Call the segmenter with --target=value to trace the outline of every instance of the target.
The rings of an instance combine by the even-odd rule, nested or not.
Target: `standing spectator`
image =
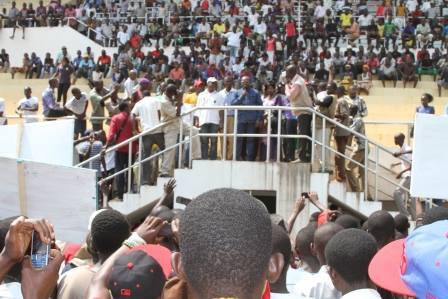
[[[42,99],[43,115],[48,118],[59,117],[65,116],[66,114],[63,107],[61,107],[56,103],[56,99],[54,90],[57,88],[58,84],[58,80],[54,78],[53,78],[48,81],[49,85],[47,89],[42,93]]]
[[[125,81],[123,85],[124,87],[125,98],[128,99],[132,99],[133,95],[136,91],[139,85],[138,79],[137,76],[137,72],[136,70],[132,70],[129,72],[129,76]]]
[[[182,103],[182,95],[178,93],[176,86],[173,84],[169,84],[165,90],[164,98],[161,103],[161,116],[162,122],[172,121],[163,127],[165,146],[167,148],[174,146],[177,142],[180,131],[180,125],[182,125],[183,137],[188,136],[191,129],[192,131],[191,136],[193,136],[192,140],[190,140],[190,150],[192,159],[200,159],[201,157],[200,141],[197,135],[198,131],[196,128],[192,127],[185,123],[180,124],[179,119]],[[175,157],[176,151],[174,149],[164,152],[161,170],[161,177],[166,177],[173,176],[175,164]]]
[[[336,175],[336,179],[341,182],[346,181],[345,168],[345,157],[340,155],[345,155],[346,148],[350,132],[344,128],[337,125],[334,131],[334,135],[336,143],[336,147],[339,154],[335,154]],[[349,102],[345,94],[345,88],[341,86],[337,88],[336,94],[338,98],[337,101],[335,116],[335,120],[343,126],[349,126],[350,116],[349,106]]]
[[[102,80],[94,81],[94,87],[91,91],[89,97],[90,95],[90,101],[92,109],[91,114],[91,119],[92,129],[95,131],[103,130],[103,125],[105,114],[105,100],[111,97],[117,91],[113,88],[112,91],[108,91],[108,90],[104,88],[104,84]]]
[[[239,50],[241,42],[242,31],[237,31],[237,26],[233,26],[232,30],[225,34],[225,36],[227,39],[227,47],[228,45],[230,51],[230,55],[232,59],[235,59]]]
[[[123,46],[127,44],[130,38],[129,34],[127,31],[128,27],[125,25],[123,25],[120,29],[120,30],[117,34],[117,39],[119,43],[119,45]]]
[[[416,113],[433,114],[435,114],[435,110],[434,107],[429,105],[433,100],[433,96],[432,95],[428,93],[424,93],[421,98],[421,106],[420,106],[416,108]]]
[[[239,97],[238,92],[233,88],[234,82],[232,76],[226,76],[224,79],[224,87],[219,93],[223,100],[225,106],[231,106],[234,101]],[[234,134],[234,119],[235,111],[232,109],[227,109],[227,119],[222,121],[226,121],[226,132],[224,133],[230,134]],[[229,136],[226,140],[226,153],[223,153],[227,160],[233,160],[233,152],[234,142],[233,144],[234,136]],[[223,128],[224,130],[224,125]]]
[[[394,201],[400,213],[408,216],[409,214],[408,210],[406,206],[407,200],[407,191],[403,190],[402,188],[410,189],[411,174],[412,150],[405,142],[405,136],[402,132],[394,136],[394,140],[395,144],[399,147],[398,151],[394,153],[394,157],[401,157],[400,162],[394,163],[390,166],[393,167],[401,164],[401,171],[397,175],[397,179],[400,179],[399,187],[396,188],[393,195]],[[415,207],[413,204],[413,208],[410,209],[413,219],[415,219]]]
[[[257,129],[260,126],[263,114],[262,111],[250,111],[238,110],[237,127],[237,134],[255,134]],[[250,86],[250,79],[247,75],[241,78],[242,89],[239,92],[239,97],[232,102],[232,105],[245,106],[262,106],[263,104],[259,92]],[[238,137],[237,139],[236,150],[237,160],[242,160],[255,161],[256,155],[256,144],[255,137],[246,137],[248,138]],[[246,152],[243,154],[243,142],[246,142]]]
[[[364,99],[359,95],[359,89],[354,86],[349,89],[350,105],[356,105],[358,111],[357,116],[363,117],[367,117],[368,113],[368,109]]]
[[[286,38],[287,54],[288,58],[294,50],[295,50],[297,42],[297,33],[296,24],[290,15],[285,25]]]
[[[222,126],[224,120],[222,111],[210,109],[199,109],[196,113],[196,126],[200,127],[200,133],[207,134],[216,134]],[[203,107],[224,106],[224,100],[217,91],[217,80],[213,77],[209,77],[207,80],[207,88],[198,95],[198,99],[196,107]],[[201,152],[203,160],[217,160],[217,145],[218,137],[207,137],[201,137]]]
[[[6,51],[5,49],[1,49],[0,56],[0,71],[5,72],[7,72],[10,66],[9,55]]]
[[[47,26],[47,10],[45,6],[43,4],[43,0],[39,1],[39,5],[36,9],[36,23],[39,27],[43,27]]]
[[[120,103],[118,108],[120,112],[112,117],[107,142],[106,147],[118,144],[132,137],[133,135],[133,126],[130,114],[130,108],[128,102],[126,101]],[[115,157],[115,171],[118,172],[129,166],[129,145],[124,145],[116,150]],[[117,196],[119,200],[122,200],[126,188],[125,179],[125,174],[123,173],[118,175],[116,180]],[[135,143],[132,146],[133,151],[131,154],[135,154],[138,147]],[[131,163],[134,163],[134,155],[131,159]],[[133,179],[128,177],[128,180]]]
[[[322,168],[324,172],[330,172],[330,163],[331,151],[329,150],[331,139],[331,133],[333,125],[329,122],[326,122],[325,130],[323,127],[323,121],[319,116],[316,120],[316,124],[315,137],[316,141],[323,143],[323,145],[317,144],[316,143],[313,170],[317,171]],[[329,82],[328,84],[324,83],[319,84],[315,102],[316,107],[316,111],[331,119],[335,117],[337,102],[337,98],[336,94],[337,84],[334,82]],[[323,152],[325,156],[325,163],[323,163],[322,156]],[[325,141],[322,139],[325,138]]]
[[[69,58],[64,56],[61,60],[61,64],[58,67],[56,72],[54,76],[54,78],[58,78],[59,83],[58,87],[57,100],[58,104],[62,100],[64,107],[67,100],[67,94],[71,84],[71,76],[73,72],[74,74],[74,69],[70,63]]]
[[[291,65],[286,68],[286,80],[285,93],[290,103],[291,107],[306,108],[313,108],[312,102],[304,79],[299,75],[297,73],[297,66]],[[298,117],[298,131],[299,135],[311,136],[311,128],[312,116],[310,112],[301,110],[292,112]],[[298,153],[300,162],[310,162],[311,158],[311,141],[306,138],[300,138],[298,142]]]
[[[353,150],[350,155],[350,159],[346,166],[346,172],[348,185],[351,192],[363,192],[365,184],[365,168],[360,166],[351,160],[353,160],[366,167],[365,162],[365,152],[366,148],[365,139],[361,138],[358,136],[353,136],[355,143],[353,146]],[[358,105],[350,105],[350,112],[351,122],[350,129],[362,135],[365,135],[365,128],[363,120],[359,113]]]
[[[77,139],[80,134],[82,136],[86,130],[86,113],[88,105],[88,99],[86,94],[82,92],[79,88],[73,87],[71,91],[73,96],[64,106],[67,112],[75,116],[74,137],[75,141]]]
[[[11,37],[9,38],[14,39],[16,29],[20,27],[22,28],[22,39],[25,39],[25,35],[26,17],[26,10],[23,15],[21,10],[20,12],[16,7],[16,3],[14,0],[11,4],[12,6],[9,12],[8,17],[10,21],[10,27],[13,27],[13,33]],[[25,6],[26,8],[26,4],[24,2]]]
[[[37,97],[32,96],[32,91],[30,87],[25,87],[24,92],[25,98],[21,99],[19,102],[17,107],[15,111],[21,118],[23,114],[26,117],[25,122],[29,123],[38,121],[37,117],[36,119],[38,108],[38,101]]]
[[[369,95],[370,90],[373,84],[372,81],[372,74],[370,71],[369,65],[368,64],[364,64],[362,67],[362,72],[359,76],[359,80],[357,81],[357,85],[359,89],[360,93],[362,91]]]

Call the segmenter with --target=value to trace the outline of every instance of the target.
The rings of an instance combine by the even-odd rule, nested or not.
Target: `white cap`
[[[218,82],[218,80],[214,77],[210,77],[207,79],[207,83],[216,82]]]
[[[4,112],[5,110],[5,100],[2,98],[0,98],[0,112]]]
[[[108,209],[99,209],[92,213],[90,217],[89,218],[88,229],[90,232],[92,224],[92,223],[96,216],[103,212],[107,210]]]

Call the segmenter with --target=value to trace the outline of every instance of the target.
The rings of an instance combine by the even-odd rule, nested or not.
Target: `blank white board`
[[[6,158],[0,158],[0,200],[0,218],[4,218],[23,214],[32,218],[47,218],[54,224],[57,238],[61,240],[80,243],[85,241],[89,217],[96,209],[96,199],[97,195],[95,171],[84,168],[69,167],[28,161],[23,161]],[[24,167],[23,176],[24,187],[25,210],[21,212],[19,200],[19,183],[18,166],[22,162]]]
[[[414,136],[413,157],[411,175],[411,196],[415,197],[444,199],[448,199],[448,179],[447,175],[448,163],[448,156],[447,152],[448,146],[448,117],[444,116],[439,116],[417,113],[415,119]]]

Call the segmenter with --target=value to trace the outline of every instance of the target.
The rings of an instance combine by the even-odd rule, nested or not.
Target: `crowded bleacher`
[[[73,50],[58,44],[59,50],[41,57],[30,47],[21,59],[21,65],[12,65],[11,58],[17,54],[0,45],[0,71],[8,81],[41,79],[49,84],[42,93],[31,85],[23,86],[23,99],[7,99],[0,88],[0,126],[18,121],[29,123],[69,118],[74,120],[73,141],[78,166],[95,169],[99,208],[85,225],[89,229],[83,244],[68,242],[48,220],[17,216],[0,220],[0,298],[47,299],[96,298],[174,299],[251,298],[355,299],[448,298],[448,272],[444,271],[448,254],[448,209],[444,199],[410,197],[413,150],[409,145],[413,132],[393,132],[395,148],[389,154],[396,183],[391,199],[398,212],[376,211],[365,219],[344,206],[323,203],[313,189],[289,200],[294,202],[289,219],[270,213],[262,202],[247,192],[233,189],[208,190],[195,198],[182,198],[185,209],[181,211],[175,203],[175,169],[191,167],[192,160],[218,160],[260,162],[309,163],[313,172],[325,173],[348,190],[362,196],[367,201],[378,201],[367,185],[369,145],[364,121],[369,111],[366,100],[374,88],[414,88],[421,98],[414,113],[437,114],[432,102],[448,88],[448,2],[440,0],[365,1],[239,0],[79,0],[73,1],[47,0],[0,4],[0,30],[11,32],[10,41],[28,38],[33,27],[70,27],[102,47],[100,54],[83,45]],[[144,207],[144,215],[131,217],[109,207],[109,202],[123,202],[125,195],[141,187],[159,185],[158,178],[168,178],[160,200]],[[316,210],[301,228],[296,225],[306,205]],[[430,84],[439,94],[418,90],[420,84]],[[152,157],[131,174],[130,166]],[[244,106],[259,106],[250,110],[243,110]],[[34,252],[35,245],[44,251]]]

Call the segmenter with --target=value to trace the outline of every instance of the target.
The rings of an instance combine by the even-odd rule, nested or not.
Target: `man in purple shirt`
[[[58,85],[58,80],[54,78],[49,80],[49,87],[42,93],[42,97],[43,113],[45,117],[52,117],[50,118],[66,116],[66,114],[63,108],[58,106],[56,103],[55,95],[54,94],[54,90]]]

